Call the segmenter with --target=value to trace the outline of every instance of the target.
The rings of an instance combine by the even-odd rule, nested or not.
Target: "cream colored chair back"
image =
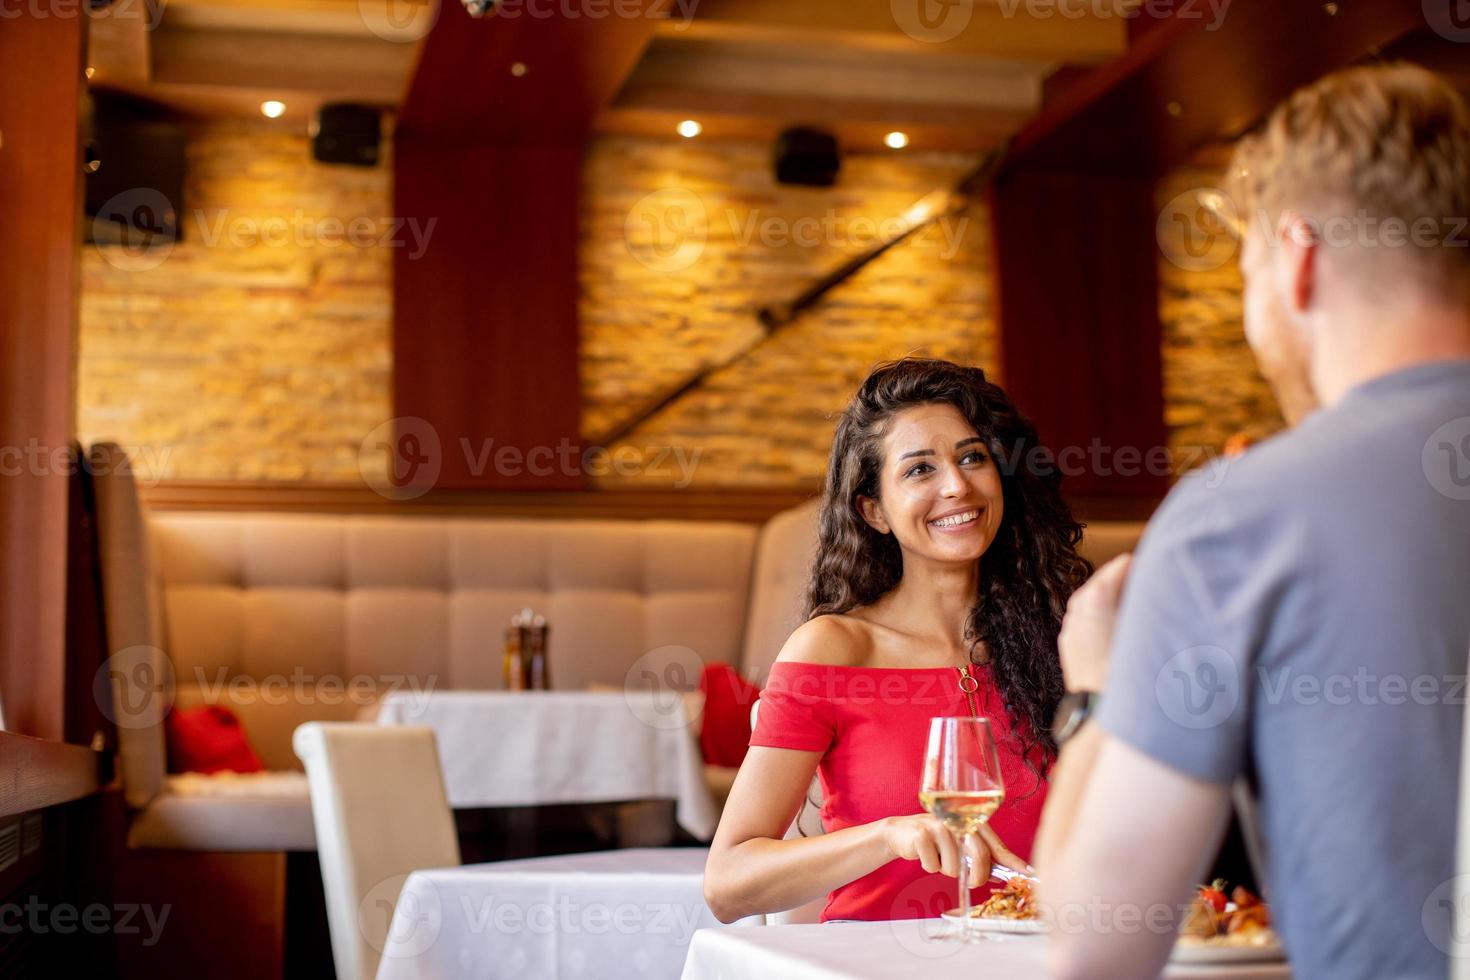
[[[163,720],[171,704],[172,668],[164,652],[162,607],[148,525],[140,505],[135,482],[126,453],[114,443],[98,443],[88,453],[96,497],[100,568],[106,624],[107,660],[94,691],[117,728],[120,772],[125,801],[133,808],[142,809],[164,789],[166,777],[166,758]]]
[[[306,769],[324,888],[337,980],[373,980],[386,941],[397,898],[408,875],[415,870],[458,866],[460,857],[453,816],[446,797],[433,731],[429,727],[313,722],[297,727],[292,744]]]

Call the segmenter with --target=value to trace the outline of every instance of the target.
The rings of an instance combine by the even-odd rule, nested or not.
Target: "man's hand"
[[[1069,691],[1102,692],[1107,676],[1109,653],[1122,592],[1131,563],[1131,554],[1124,554],[1109,561],[1072,595],[1069,601],[1058,640],[1059,653],[1066,687]]]

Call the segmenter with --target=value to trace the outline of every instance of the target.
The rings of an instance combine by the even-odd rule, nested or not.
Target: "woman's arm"
[[[807,838],[782,839],[805,799],[821,753],[756,746],[750,749],[736,778],[711,847],[705,875],[705,901],[721,921],[794,908],[819,897],[878,868],[894,858],[882,836],[881,822]]]

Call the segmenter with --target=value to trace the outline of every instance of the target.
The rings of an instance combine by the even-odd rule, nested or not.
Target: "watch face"
[[[1077,730],[1090,714],[1095,696],[1089,692],[1073,692],[1065,695],[1059,705],[1052,727],[1054,741],[1060,746]]]

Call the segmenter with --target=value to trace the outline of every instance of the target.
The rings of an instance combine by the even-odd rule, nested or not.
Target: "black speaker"
[[[774,162],[776,180],[780,183],[825,187],[834,185],[840,166],[840,160],[837,141],[834,136],[824,131],[803,127],[793,127],[780,134],[775,145]]]
[[[182,235],[187,136],[185,128],[156,107],[124,98],[97,97],[87,111],[89,132],[84,186],[87,221],[84,226],[86,241],[142,247],[158,242],[177,241]]]
[[[381,137],[380,113],[376,108],[354,104],[339,103],[322,105],[311,127],[313,157],[316,161],[371,167],[378,163]]]

